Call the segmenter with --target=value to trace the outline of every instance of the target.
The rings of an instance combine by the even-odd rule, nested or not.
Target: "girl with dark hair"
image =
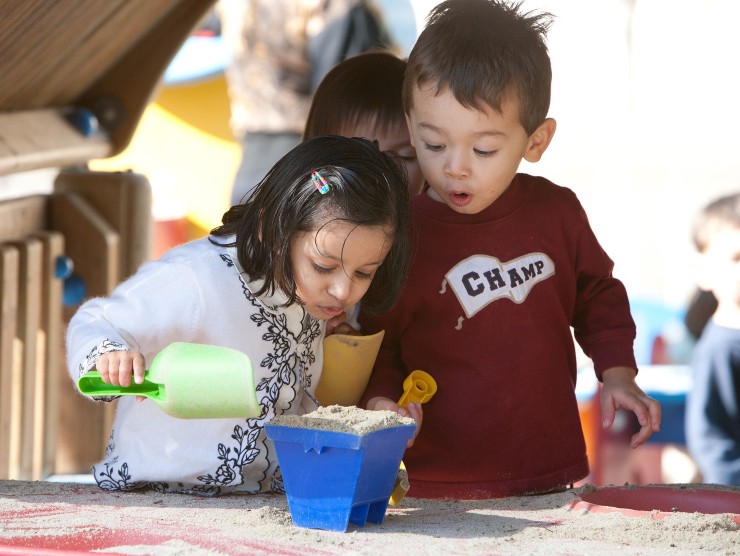
[[[401,97],[406,62],[389,51],[377,50],[354,56],[335,65],[322,80],[313,98],[303,135],[304,141],[322,135],[339,135],[347,137],[361,137],[376,141],[381,150],[392,153],[402,162],[406,172],[408,193],[410,197],[417,195],[423,188],[424,181],[414,147],[411,143]],[[340,325],[339,332],[356,335],[360,329],[357,317],[359,310],[358,305],[350,314],[346,324]]]
[[[105,490],[148,488],[164,492],[184,492],[210,495],[239,492],[250,493],[282,489],[274,452],[262,429],[275,415],[306,413],[316,408],[315,393],[323,363],[322,341],[345,317],[345,311],[362,299],[365,310],[382,312],[395,302],[406,274],[410,253],[405,175],[398,163],[367,140],[327,136],[303,142],[280,160],[253,191],[245,203],[231,208],[211,236],[174,248],[159,259],[143,265],[136,274],[118,286],[108,298],[89,299],[72,318],[67,335],[68,368],[73,380],[96,368],[105,382],[125,386],[143,382],[145,363],[174,341],[227,346],[251,357],[261,416],[248,419],[180,419],[168,416],[150,399],[139,403],[131,396],[121,396],[104,460],[93,467],[94,480]]]

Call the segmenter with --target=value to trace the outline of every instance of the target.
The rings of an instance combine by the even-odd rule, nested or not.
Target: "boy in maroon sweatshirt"
[[[413,200],[416,252],[402,296],[393,310],[377,319],[361,314],[363,334],[385,329],[384,342],[362,402],[369,409],[391,409],[414,417],[420,425],[417,438],[404,455],[413,497],[485,498],[543,492],[563,487],[588,475],[588,460],[574,391],[577,369],[573,335],[592,361],[603,386],[600,399],[605,428],[610,426],[619,407],[634,412],[642,428],[631,439],[632,448],[644,443],[660,424],[660,405],[637,386],[633,345],[635,330],[624,285],[612,275],[613,263],[598,243],[575,193],[542,178],[516,172],[522,159],[538,162],[555,133],[556,122],[547,116],[550,98],[551,67],[544,36],[550,23],[548,14],[519,13],[519,6],[492,0],[449,0],[436,6],[410,55],[404,81],[404,105],[412,139],[428,188]],[[414,403],[405,409],[397,405],[405,376],[419,368],[436,379],[438,392],[423,408]]]

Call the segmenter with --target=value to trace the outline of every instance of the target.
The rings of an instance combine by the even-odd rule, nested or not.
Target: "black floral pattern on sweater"
[[[307,395],[311,382],[306,370],[317,360],[312,345],[322,332],[319,321],[305,313],[299,331],[294,332],[289,329],[286,314],[277,307],[266,306],[257,299],[242,280],[243,289],[246,299],[255,310],[250,316],[250,320],[262,331],[262,339],[272,344],[272,348],[260,363],[260,367],[269,371],[256,385],[257,397],[262,410],[260,416],[235,425],[231,437],[234,442],[229,446],[219,442],[215,449],[215,468],[209,473],[198,476],[198,484],[187,484],[176,482],[138,482],[132,480],[129,464],[116,458],[107,462],[100,468],[92,467],[97,485],[106,490],[123,491],[146,488],[160,492],[195,494],[209,496],[221,494],[223,488],[239,486],[244,482],[242,471],[260,457],[267,459],[276,455],[264,453],[260,448],[264,424],[274,417],[289,410],[300,393]],[[270,479],[271,488],[278,492],[285,492],[278,467]],[[113,431],[105,452],[109,456],[115,452],[115,431]],[[220,258],[229,266],[233,266],[231,259],[225,255]]]

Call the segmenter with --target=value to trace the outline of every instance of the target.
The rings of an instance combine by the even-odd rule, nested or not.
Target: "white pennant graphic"
[[[484,255],[477,255],[467,258],[456,265],[446,274],[445,278],[461,304],[468,318],[472,317],[485,306],[497,299],[507,297],[518,303],[522,303],[534,286],[555,273],[555,268],[551,259],[543,253],[535,252],[504,263],[495,257]]]

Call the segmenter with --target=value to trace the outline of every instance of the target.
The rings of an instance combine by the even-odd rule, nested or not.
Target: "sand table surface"
[[[363,527],[350,524],[346,533],[293,526],[286,496],[276,494],[258,495],[232,495],[212,498],[141,491],[125,493],[110,493],[88,484],[46,482],[0,481],[0,554],[64,554],[79,553],[182,555],[238,555],[441,554],[448,555],[481,554],[660,555],[707,554],[740,555],[740,503],[735,511],[735,496],[740,501],[740,488],[720,487],[713,490],[711,502],[729,497],[731,514],[689,513],[675,510],[688,507],[691,496],[706,493],[705,485],[672,485],[669,508],[662,511],[627,511],[584,502],[581,498],[603,493],[588,485],[556,494],[477,501],[431,500],[404,498],[398,506],[388,508],[382,524],[369,523]],[[375,412],[332,406],[299,418],[277,417],[272,423],[294,427],[364,434],[389,427],[414,423],[391,412]],[[646,492],[646,487],[631,487],[617,490]]]
[[[349,527],[345,533],[294,527],[284,495],[250,495],[209,498],[151,492],[107,493],[94,485],[46,482],[0,481],[0,555],[10,552],[9,546],[42,548],[44,554],[79,552],[174,555],[265,554],[315,555],[404,553],[409,554],[567,554],[572,555],[617,554],[675,555],[692,554],[740,555],[740,525],[728,514],[705,514],[642,512],[637,516],[620,511],[596,512],[579,502],[578,495],[591,489],[584,487],[557,494],[478,501],[451,501],[405,498],[398,507],[389,507],[383,523]],[[13,554],[27,554],[32,552],[15,550]]]

